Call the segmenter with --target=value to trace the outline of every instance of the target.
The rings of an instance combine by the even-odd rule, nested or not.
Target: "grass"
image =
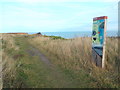
[[[119,76],[118,75],[118,71],[119,63],[117,63],[119,59],[118,58],[118,38],[107,38],[106,53],[105,58],[105,68],[103,69],[97,67],[89,61],[91,61],[91,38],[87,37],[84,37],[72,39],[64,39],[60,37],[53,36],[49,37],[35,37],[29,36],[25,37],[21,35],[15,35],[3,34],[3,38],[2,36],[1,41],[3,43],[2,48],[2,53],[3,73],[3,87],[6,88],[44,88],[46,87],[51,88],[64,87],[89,88],[115,88],[119,86],[118,80]],[[49,68],[45,63],[40,60],[39,56],[35,55],[32,55],[27,52],[27,50],[32,50],[31,46],[32,47],[36,48],[40,51],[45,54],[47,58],[49,58],[51,62],[55,67],[54,69]]]
[[[44,35],[44,37],[48,37],[54,40],[57,39],[61,39],[65,40],[66,39],[60,36],[48,36]]]
[[[3,53],[5,53],[5,55],[3,55],[3,88],[36,88],[40,87],[42,88],[46,87],[50,88],[52,87],[56,87],[56,88],[61,86],[62,87],[69,87],[69,82],[64,75],[65,74],[61,74],[61,71],[56,71],[58,72],[53,71],[51,68],[47,67],[45,63],[41,62],[40,58],[37,56],[33,56],[28,53],[27,54],[27,50],[31,49],[31,45],[28,43],[26,38],[22,36],[17,36],[13,38],[10,39],[14,39],[15,42],[11,44],[13,44],[15,48],[18,47],[19,49],[18,51],[14,50],[14,48],[6,48],[3,49]],[[7,47],[8,44],[7,44],[9,39],[6,39],[8,40],[3,40],[7,42],[7,43],[4,44],[5,47]],[[68,84],[68,85],[66,84],[67,82]],[[72,86],[71,84],[70,88]],[[5,63],[4,61],[5,59]],[[57,78],[56,76],[57,74]],[[64,82],[66,83],[63,83]]]
[[[7,53],[4,55],[3,56],[3,60],[7,59],[6,60],[6,62],[2,61],[6,64],[2,66],[4,67],[2,68],[6,68],[3,71],[3,87],[6,88],[19,88],[23,87],[21,88],[32,87],[43,87],[46,82],[46,80],[44,83],[45,76],[43,75],[47,72],[44,72],[47,71],[46,68],[45,68],[43,63],[39,61],[37,56],[35,57],[31,57],[33,56],[27,55],[29,54],[24,51],[27,49],[28,49],[28,44],[25,42],[23,37],[14,37],[14,41],[15,40],[17,41],[13,43],[11,41],[11,43],[16,45],[16,48],[18,45],[19,49],[20,50],[16,51],[12,48],[6,49],[5,47],[3,53]],[[3,45],[7,47],[8,44]],[[39,73],[40,70],[44,71]],[[9,40],[4,40],[7,41]],[[37,81],[40,80],[39,82]],[[49,87],[48,84],[47,86]],[[13,39],[12,37],[11,39]],[[7,43],[9,43],[8,41]],[[9,54],[9,58],[8,56]]]
[[[0,76],[2,76],[2,36],[0,34]],[[2,85],[3,85],[2,81],[2,77],[0,77],[0,89],[2,89]]]
[[[106,56],[105,69],[98,68],[92,64],[91,63],[91,42],[91,38],[87,37],[78,38],[67,40],[52,40],[48,38],[40,37],[36,37],[38,38],[34,38],[31,40],[29,41],[33,41],[31,44],[38,48],[41,51],[50,58],[51,61],[56,65],[57,65],[63,69],[68,76],[71,75],[73,81],[78,81],[80,87],[110,87],[108,88],[114,87],[118,87],[118,70],[119,64],[117,63],[118,61],[118,38],[107,38],[106,52]]]

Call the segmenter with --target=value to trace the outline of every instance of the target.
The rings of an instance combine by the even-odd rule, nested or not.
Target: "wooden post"
[[[103,49],[103,53],[102,64],[102,68],[104,68],[105,64],[105,53],[106,41],[106,36],[107,24],[107,20],[105,18],[104,29],[104,38]]]
[[[105,60],[105,51],[106,37],[106,24],[107,16],[101,16],[103,17],[99,17],[93,18],[93,26],[92,41],[92,58],[93,62],[97,65],[96,66],[104,68],[105,62],[104,64]]]

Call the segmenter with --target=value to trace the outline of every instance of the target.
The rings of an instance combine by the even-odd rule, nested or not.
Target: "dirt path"
[[[29,55],[34,56],[39,56],[40,60],[42,60],[47,66],[52,67],[53,67],[53,66],[50,61],[51,60],[47,60],[49,59],[37,49],[31,46],[27,51],[29,54]]]
[[[62,71],[57,67],[51,63],[49,59],[36,48],[31,46],[29,47],[31,48],[27,49],[27,53],[28,52],[30,56],[38,56],[40,60],[44,63],[47,68],[49,68],[50,71],[49,76],[51,79],[52,80],[56,83],[57,83],[55,87],[73,87],[74,83],[73,85],[73,82],[71,82],[70,78],[67,77],[63,72],[64,71]]]
[[[20,37],[16,38],[16,42],[18,46],[19,45],[21,49],[20,48],[21,52],[24,52],[24,54],[28,54],[26,58],[27,58],[27,61],[26,61],[23,59],[21,59],[25,61],[20,62],[22,63],[26,66],[31,68],[30,70],[29,68],[27,69],[23,67],[21,67],[26,73],[24,74],[27,74],[28,78],[28,79],[24,81],[26,82],[28,82],[32,83],[33,87],[37,85],[37,88],[43,87],[48,88],[46,87],[59,88],[71,88],[80,86],[78,84],[78,82],[77,84],[75,80],[74,82],[72,76],[68,75],[68,72],[66,75],[66,71],[61,69],[60,67],[50,62],[49,58],[46,57],[41,51],[31,44],[30,44],[28,40],[30,39],[28,37],[28,39],[23,37]],[[43,84],[45,86],[40,86]],[[34,69],[31,69],[33,68],[34,66]],[[37,65],[36,63],[37,61]],[[30,57],[32,58],[29,58]],[[32,75],[29,75],[30,74]]]
[[[20,59],[24,61],[21,61],[22,64],[28,68],[22,67],[21,66],[22,70],[22,71],[26,71],[23,73],[25,73],[27,77],[26,81],[25,79],[26,84],[29,84],[28,88],[29,87],[32,85],[34,85],[31,87],[36,87],[38,88],[43,87],[48,88],[46,87],[51,88],[49,87],[54,88],[68,88],[79,87],[79,85],[76,80],[73,80],[73,78],[69,72],[52,63],[53,62],[50,62],[49,58],[48,58],[36,47],[31,44],[30,45],[29,38],[21,37],[17,37],[16,39],[16,43],[21,49],[20,48],[20,53],[23,52],[23,54],[28,54],[26,55],[25,55],[24,59],[22,59],[24,58]],[[20,77],[24,78],[23,76]]]

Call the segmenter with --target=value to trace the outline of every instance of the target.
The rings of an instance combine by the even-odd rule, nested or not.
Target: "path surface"
[[[40,60],[42,60],[47,66],[52,67],[53,67],[53,66],[50,61],[51,60],[47,60],[49,59],[37,49],[31,46],[27,51],[29,54],[29,55],[34,56],[39,56]]]
[[[49,68],[50,71],[49,76],[51,79],[52,80],[56,82],[54,83],[58,83],[54,86],[57,87],[73,87],[73,85],[76,86],[72,83],[74,82],[71,82],[70,78],[66,76],[63,72],[64,71],[62,71],[57,67],[51,63],[49,59],[36,48],[32,46],[30,46],[29,49],[25,50],[29,53],[30,56],[38,56],[39,57],[39,61],[40,59],[48,69]]]
[[[49,58],[48,58],[38,49],[34,46],[30,44],[28,40],[30,39],[28,37],[28,39],[23,37],[19,37],[15,40],[17,41],[17,46],[18,44],[23,51],[21,51],[26,53],[23,53],[28,55],[25,55],[28,60],[26,61],[24,61],[21,63],[25,64],[24,62],[26,62],[26,64],[27,65],[23,65],[31,68],[25,69],[23,66],[22,68],[27,72],[24,74],[27,74],[28,78],[25,82],[29,82],[32,83],[32,87],[36,87],[38,88],[43,87],[48,88],[46,87],[51,88],[68,88],[79,87],[78,83],[75,81],[73,81],[73,77],[72,79],[71,75],[68,75],[69,73],[66,74],[66,71],[61,69],[61,68],[54,64],[50,62]],[[45,86],[40,86],[43,84]],[[27,64],[28,61],[29,64]],[[37,64],[34,63],[37,62]],[[34,68],[34,69],[32,68],[33,66]],[[30,63],[29,61],[30,59]],[[32,66],[29,66],[30,65]]]

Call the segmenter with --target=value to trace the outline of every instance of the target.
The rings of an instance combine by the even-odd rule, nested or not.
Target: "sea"
[[[42,35],[53,36],[59,36],[67,39],[79,37],[91,37],[92,35],[92,31],[77,31],[73,32],[41,32]],[[107,31],[106,34],[107,37],[117,37],[118,36],[118,32],[116,31]],[[39,32],[31,32],[28,34],[34,34]]]

